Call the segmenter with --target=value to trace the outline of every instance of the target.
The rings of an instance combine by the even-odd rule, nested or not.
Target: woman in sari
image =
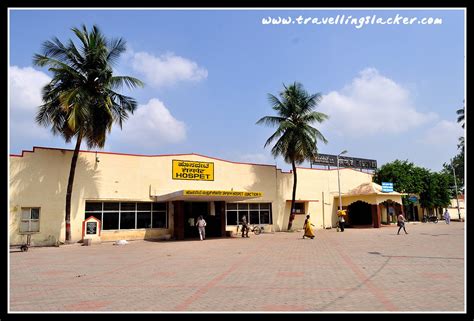
[[[304,232],[303,239],[306,237],[311,237],[309,238],[314,239],[315,236],[312,227],[314,226],[310,221],[310,215],[307,215],[304,224],[303,229],[304,227]]]

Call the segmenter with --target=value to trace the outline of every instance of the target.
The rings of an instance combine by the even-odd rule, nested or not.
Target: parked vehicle
[[[10,248],[18,248],[22,251],[20,252],[27,252],[29,248],[31,245],[31,234],[27,234],[26,237],[26,242],[23,243],[18,245],[11,245]]]
[[[258,235],[262,232],[263,232],[263,227],[259,227],[258,225],[249,225],[249,231],[255,233],[253,234]],[[237,234],[241,233],[242,228],[240,224],[238,225],[237,226]]]
[[[431,216],[424,215],[422,219],[422,221],[423,223],[430,222],[438,223],[438,217],[434,215],[429,215]]]

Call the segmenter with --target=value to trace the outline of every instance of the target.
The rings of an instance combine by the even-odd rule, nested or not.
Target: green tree
[[[71,28],[79,40],[79,47],[70,39],[65,45],[56,37],[42,44],[42,54],[35,54],[33,61],[35,65],[42,67],[47,66],[53,75],[52,80],[43,88],[42,95],[43,104],[39,108],[36,118],[37,123],[46,127],[51,127],[52,134],[62,136],[66,142],[70,142],[75,137],[76,142],[71,163],[66,194],[65,212],[66,232],[65,238],[67,243],[71,241],[70,216],[72,194],[75,170],[82,139],[85,139],[89,148],[98,147],[103,149],[107,133],[110,133],[113,123],[118,123],[121,128],[123,123],[138,105],[134,99],[116,92],[125,85],[131,89],[144,84],[136,78],[125,76],[114,76],[112,68],[120,56],[126,49],[126,43],[122,38],[109,40],[105,38],[98,27],[94,25],[90,33],[84,24],[81,29]]]
[[[432,209],[433,208],[435,204],[434,199],[435,201],[435,194],[436,182],[433,175],[432,174],[429,170],[425,170],[424,173],[425,174],[422,179],[423,186],[423,190],[420,194],[420,198],[419,202],[422,208],[428,209]]]
[[[453,180],[453,176],[447,173],[439,172],[441,173],[433,173],[434,179],[436,183],[434,187],[434,204],[435,208],[440,208],[447,207],[451,202],[451,188]]]
[[[443,171],[439,173],[433,173],[426,169],[416,166],[407,160],[403,161],[397,160],[386,164],[376,171],[373,180],[380,185],[383,182],[392,182],[396,191],[409,194],[418,194],[421,207],[429,209],[445,207],[450,203],[451,195],[451,187],[454,183],[452,176]],[[403,205],[406,207],[410,205],[410,201],[408,200],[408,196],[402,196]]]
[[[395,161],[385,164],[381,168],[376,170],[373,179],[373,181],[379,184],[383,182],[392,182],[394,186],[394,190],[398,192],[412,194],[420,194],[423,189],[422,177],[426,174],[412,163],[407,160],[403,161],[399,160],[395,160]],[[408,196],[403,196],[402,199],[403,205],[408,206],[409,204]]]
[[[459,153],[448,163],[444,163],[442,172],[453,176],[453,167],[456,179],[456,183],[458,187],[458,193],[464,193],[464,137],[459,137],[459,141],[458,148]],[[452,198],[456,197],[454,177],[452,180]]]
[[[265,147],[276,141],[271,151],[274,157],[282,156],[287,163],[291,163],[293,171],[293,185],[292,198],[288,228],[290,230],[295,216],[294,207],[296,195],[297,181],[296,165],[302,164],[305,160],[312,160],[317,154],[317,140],[327,143],[326,138],[322,135],[320,131],[313,127],[314,122],[320,123],[329,118],[326,114],[314,111],[322,99],[321,93],[310,94],[303,88],[302,84],[296,82],[288,87],[284,85],[284,90],[279,93],[279,98],[271,94],[267,94],[270,103],[278,116],[266,116],[257,121],[257,124],[262,124],[279,128],[267,139]]]
[[[437,209],[441,208],[446,207],[450,204],[451,198],[451,187],[453,179],[451,175],[445,173],[441,173],[431,172],[428,171],[425,176],[423,182],[425,186],[423,191],[420,195],[420,204],[423,208],[432,209]]]

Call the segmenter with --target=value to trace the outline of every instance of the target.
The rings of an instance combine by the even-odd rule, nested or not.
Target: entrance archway
[[[365,202],[361,201],[356,201],[348,206],[348,227],[354,226],[367,225],[372,225],[372,218],[371,205]]]

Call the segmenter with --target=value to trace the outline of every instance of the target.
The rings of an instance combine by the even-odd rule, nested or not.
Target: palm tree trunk
[[[82,136],[79,132],[75,148],[71,162],[71,164],[68,182],[67,188],[66,199],[65,215],[66,229],[66,235],[65,242],[70,244],[71,240],[71,229],[70,222],[71,202],[73,185],[75,173],[76,166],[82,138]]]
[[[295,217],[294,208],[296,195],[297,179],[296,166],[294,161],[292,161],[292,165],[293,171],[294,181],[292,195],[292,199],[290,211],[289,221],[288,226],[288,230],[291,230],[292,226],[292,223]]]

